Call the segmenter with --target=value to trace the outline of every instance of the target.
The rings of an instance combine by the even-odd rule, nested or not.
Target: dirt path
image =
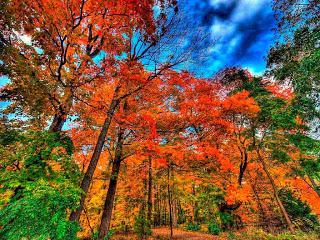
[[[193,232],[187,231],[180,229],[175,228],[173,231],[173,240],[219,240],[223,239],[213,235],[197,232]],[[152,229],[152,237],[148,238],[150,240],[169,240],[170,238],[170,230],[171,229],[162,227],[163,228],[158,228]],[[112,240],[134,240],[139,239],[134,235],[133,234],[123,235],[118,234],[113,237],[112,236]]]
[[[197,232],[192,232],[179,229],[174,229],[173,232],[173,239],[176,240],[216,240],[220,239],[219,237],[208,234],[201,233]],[[155,228],[157,229],[153,229],[153,235],[156,240],[158,236],[158,239],[169,239],[170,232],[169,228]]]

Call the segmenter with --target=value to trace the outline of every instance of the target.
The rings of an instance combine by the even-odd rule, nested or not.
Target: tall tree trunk
[[[116,109],[119,104],[119,100],[115,98],[114,98],[111,103],[108,110],[107,115],[101,130],[92,156],[88,167],[84,175],[83,179],[81,183],[81,188],[83,192],[82,196],[81,197],[80,204],[79,208],[72,212],[70,216],[70,221],[74,221],[79,222],[80,216],[83,209],[83,208],[88,190],[92,180],[93,176],[95,170],[100,156],[103,149],[104,144],[107,133],[113,117],[114,113]]]
[[[261,202],[260,196],[258,190],[256,188],[256,183],[253,183],[253,179],[251,178],[250,174],[248,174],[250,178],[250,184],[254,194],[256,200],[258,205],[259,211],[261,215],[260,218],[261,220],[266,222],[267,223],[267,227],[270,233],[271,232],[272,232],[269,224],[269,220]]]
[[[150,224],[151,224],[152,218],[152,187],[152,159],[153,158],[149,157],[148,162],[148,192],[147,209],[147,219]]]
[[[60,132],[67,119],[68,116],[71,109],[73,99],[71,95],[72,94],[70,94],[65,103],[59,103],[59,106],[57,111],[54,116],[53,120],[49,128],[49,131],[52,132]]]
[[[170,232],[170,239],[174,238],[173,237],[173,229],[172,212],[172,202],[170,186],[170,168],[171,164],[169,163],[167,176],[168,180],[167,178],[168,184],[167,183],[168,190],[167,188],[168,192],[168,198],[169,212],[169,216]]]
[[[167,196],[162,196],[164,197],[163,200],[163,224],[161,225],[165,225],[163,226],[167,225],[167,206],[166,202],[167,204],[166,197]]]
[[[118,134],[118,138],[116,147],[115,151],[115,155],[112,167],[108,191],[105,200],[101,222],[99,229],[98,240],[103,240],[105,236],[107,236],[108,232],[109,232],[112,213],[117,184],[122,158],[123,141],[124,141],[123,137],[124,131],[120,127],[120,130]]]
[[[154,199],[154,204],[153,202],[154,207],[153,218],[154,218],[153,221],[153,226],[155,227],[159,225],[159,215],[160,211],[159,206],[159,196],[157,188],[157,184],[153,184],[155,196]]]
[[[177,227],[177,202],[174,198],[173,200],[173,226],[176,227]]]
[[[278,194],[278,190],[276,185],[271,175],[263,158],[260,154],[259,150],[257,150],[258,157],[268,178],[272,186],[273,192],[277,203],[286,222],[290,231],[293,232],[294,232],[294,226],[286,210],[283,205],[281,200]]]
[[[198,208],[197,201],[195,200],[196,198],[196,189],[195,184],[192,184],[192,193],[194,197],[193,210],[193,222],[197,222],[198,218],[197,216]]]
[[[241,187],[245,171],[247,167],[248,161],[248,154],[246,149],[244,147],[242,151],[241,149],[241,152],[242,160],[240,164],[239,169],[238,183]]]
[[[320,197],[320,188],[319,187],[316,183],[314,179],[309,175],[307,175],[311,183],[312,187],[319,197]]]
[[[49,128],[49,131],[52,132],[59,132],[61,131],[64,124],[66,122],[67,114],[66,114],[59,112],[54,115],[54,118]]]

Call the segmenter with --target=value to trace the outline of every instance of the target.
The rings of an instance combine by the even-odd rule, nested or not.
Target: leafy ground
[[[298,232],[294,234],[287,233],[283,233],[278,235],[273,235],[265,233],[261,230],[253,229],[247,229],[246,231],[238,232],[223,233],[218,236],[214,236],[206,233],[187,231],[175,227],[174,232],[173,240],[229,240],[233,239],[238,240],[316,240],[320,239],[319,233],[309,232],[311,233]],[[147,239],[151,240],[165,240],[170,239],[170,229],[163,227],[161,228],[156,228],[152,230],[152,236]],[[112,240],[135,240],[139,238],[135,235],[131,234],[117,234],[112,237]]]
[[[175,228],[173,233],[174,233],[173,239],[176,240],[188,239],[189,240],[211,240],[222,239],[218,237],[208,234],[197,232],[193,232]],[[157,239],[161,240],[170,239],[170,229],[168,228],[162,227],[164,228],[156,228],[152,230],[152,235],[153,236],[148,239]],[[111,238],[115,240],[134,239],[138,239],[135,235],[131,234],[125,235],[118,234]]]

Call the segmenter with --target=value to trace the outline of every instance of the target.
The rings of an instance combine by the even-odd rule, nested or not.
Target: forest
[[[209,240],[214,239],[309,239],[320,239],[320,0],[269,0],[275,20],[274,40],[264,58],[265,69],[260,75],[241,65],[230,64],[212,71],[208,66],[210,50],[219,44],[219,38],[212,38],[187,7],[186,0],[0,0],[0,239],[4,240],[169,239]],[[228,13],[220,9],[221,17]],[[257,0],[245,0],[251,4]],[[222,51],[218,55],[228,54]]]

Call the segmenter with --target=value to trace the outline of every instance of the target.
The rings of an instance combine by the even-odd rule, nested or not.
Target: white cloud
[[[270,0],[240,0],[236,8],[232,17],[232,21],[237,22],[246,20],[256,14],[256,12],[260,10],[260,9],[269,5],[270,4]]]
[[[219,37],[223,36],[223,38],[229,37],[229,36],[233,34],[236,29],[235,28],[235,24],[231,23],[233,22],[225,21],[221,21],[216,19],[212,25],[211,28],[211,32],[213,37]]]

